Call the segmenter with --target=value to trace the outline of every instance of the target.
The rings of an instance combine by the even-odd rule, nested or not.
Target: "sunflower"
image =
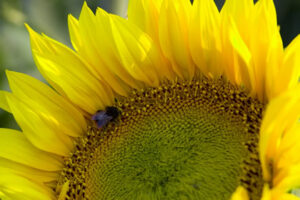
[[[300,187],[300,136],[299,132],[300,98],[300,88],[298,84],[300,57],[300,36],[296,38],[284,49],[276,19],[276,12],[272,0],[260,0],[254,4],[252,0],[227,0],[220,12],[212,0],[195,0],[192,5],[189,0],[130,0],[127,19],[107,13],[99,7],[94,14],[84,2],[79,20],[70,15],[68,19],[72,49],[42,34],[38,34],[26,25],[29,32],[33,57],[39,70],[51,87],[25,74],[10,71],[6,71],[11,91],[0,91],[0,107],[13,114],[22,131],[0,128],[0,200],[103,199],[107,200],[186,199],[215,199],[252,200],[299,199],[293,192]]]

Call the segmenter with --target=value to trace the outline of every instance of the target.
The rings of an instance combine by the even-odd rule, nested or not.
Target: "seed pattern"
[[[241,123],[248,138],[243,144],[249,153],[241,165],[242,172],[239,179],[241,185],[249,191],[250,199],[258,199],[261,195],[263,183],[258,151],[259,128],[261,122],[264,105],[257,100],[249,97],[249,93],[242,88],[234,86],[222,78],[215,80],[211,80],[203,77],[199,77],[189,81],[178,80],[171,82],[163,82],[159,88],[150,88],[139,90],[133,90],[131,94],[127,97],[118,97],[114,106],[122,111],[121,116],[101,129],[97,129],[95,125],[91,122],[86,135],[78,139],[75,150],[71,153],[70,157],[65,159],[65,166],[61,174],[56,190],[59,192],[64,183],[69,183],[69,188],[66,194],[66,199],[94,199],[88,197],[93,195],[87,193],[87,187],[90,171],[90,166],[98,159],[98,155],[106,155],[113,141],[115,142],[124,137],[127,127],[133,126],[144,118],[158,113],[162,114],[184,109],[186,107],[192,107],[196,104],[201,106],[212,114],[225,113],[231,116],[231,120]],[[103,191],[104,193],[110,191]]]

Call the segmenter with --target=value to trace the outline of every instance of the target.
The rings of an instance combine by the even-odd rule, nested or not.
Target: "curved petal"
[[[291,191],[285,192],[281,191],[283,190],[272,189],[269,193],[269,198],[267,199],[261,199],[264,200],[299,200],[300,198],[296,195],[289,192]]]
[[[69,136],[60,133],[53,126],[49,126],[49,122],[60,123],[52,116],[45,115],[41,112],[39,110],[35,110],[32,106],[27,104],[17,97],[12,94],[7,96],[8,102],[14,117],[28,139],[33,145],[42,150],[64,156],[67,156],[73,147],[73,142]]]
[[[113,89],[117,93],[126,96],[131,88],[140,88],[145,86],[145,84],[152,86],[157,86],[158,84],[159,77],[169,76],[168,68],[161,66],[162,62],[161,61],[162,59],[159,51],[150,37],[129,21],[117,16],[109,14],[100,8],[97,9],[96,15],[84,4],[78,23],[73,17],[69,18],[71,27],[73,34],[76,30],[79,32],[81,40],[80,44],[75,34],[70,38],[75,38],[74,43],[77,41],[76,47],[78,54],[86,59],[94,68],[99,76],[101,76]],[[160,73],[157,72],[159,67]]]
[[[45,186],[44,185],[33,182],[21,176],[11,173],[0,173],[0,198],[6,199],[21,200],[54,200],[55,198],[53,192]]]
[[[253,1],[251,0],[243,0],[238,3],[233,0],[229,0],[225,2],[225,3],[221,11],[221,31],[222,55],[223,63],[224,67],[224,71],[228,79],[233,83],[239,85],[245,85],[248,90],[255,94],[256,83],[251,52],[248,46],[249,40],[249,24],[251,24],[252,20],[251,16],[254,8]]]
[[[52,154],[45,152],[34,147],[26,138],[24,134],[18,131],[9,129],[5,129],[1,128],[0,131],[0,157],[18,163],[38,169],[48,171],[57,171],[61,170],[62,166],[61,160],[56,156]]]
[[[260,141],[259,145],[260,151],[260,160],[261,160],[264,178],[267,181],[271,181],[271,175],[270,166],[274,174],[278,173],[278,163],[280,163],[278,155],[283,155],[280,152],[280,147],[285,146],[284,142],[290,142],[283,139],[287,136],[291,138],[289,134],[293,134],[294,132],[289,133],[289,132],[296,122],[297,123],[300,116],[300,85],[298,85],[297,88],[287,91],[283,93],[279,96],[272,100],[268,105],[261,125],[260,132]],[[295,141],[297,138],[295,134],[294,136],[295,145],[300,145],[299,141]]]
[[[123,66],[130,74],[133,77],[137,80],[144,82],[150,86],[158,86],[160,76],[157,70],[160,66],[163,74],[163,68],[160,64],[160,59],[158,51],[155,47],[151,39],[146,34],[142,32],[136,27],[128,23],[123,19],[117,16],[111,18],[111,26],[115,45],[118,53],[118,57]]]
[[[131,0],[129,1],[128,10],[128,20],[138,26],[141,30],[145,32],[154,40],[156,44],[159,44],[159,35],[158,30],[159,24],[158,24],[160,12],[161,5],[163,1],[164,0]]]
[[[111,104],[113,100],[112,90],[102,81],[96,78],[88,64],[79,57],[70,49],[44,35],[39,35],[27,26],[30,36],[32,50],[35,61],[40,71],[47,81],[61,94],[67,97],[72,102],[83,110],[90,114],[94,114],[97,110],[102,109],[107,105]]]
[[[291,189],[300,187],[300,163],[296,164],[298,165],[294,165],[290,167],[285,167],[280,170],[279,173],[277,173],[273,180],[274,188],[277,190],[285,192],[289,192]]]
[[[220,24],[221,20],[219,11],[214,2],[210,0],[194,0],[193,5],[192,16],[190,26],[190,35],[189,39],[190,49],[193,60],[204,74],[209,77],[211,76],[215,77],[219,77],[223,71],[221,61],[221,52],[220,29]]]
[[[161,6],[159,21],[159,34],[160,44],[163,52],[166,57],[171,61],[173,69],[176,73],[176,74],[182,78],[190,79],[194,76],[195,70],[195,65],[192,60],[189,48],[189,36],[188,32],[189,28],[190,15],[189,15],[192,10],[192,7],[189,1],[185,0],[174,1],[170,0],[164,0]]]
[[[11,162],[12,158],[10,160],[0,157],[0,174],[3,173],[13,173],[20,176],[33,180],[33,181],[42,183],[56,181],[58,177],[59,176],[58,171],[46,171],[38,169],[40,165],[35,165],[34,168],[27,165],[17,163],[19,162],[17,161],[12,161]],[[13,154],[8,155],[11,157],[12,155]],[[50,164],[50,166],[52,165],[54,164]],[[34,157],[32,160],[35,159]]]
[[[288,46],[284,51],[284,56],[282,66],[277,70],[277,74],[275,75],[274,76],[272,87],[270,87],[270,91],[273,91],[269,98],[272,98],[285,91],[294,87],[298,84],[300,75],[300,67],[299,69],[300,61],[300,35],[298,35]]]
[[[259,0],[255,5],[255,13],[253,17],[253,24],[250,35],[257,34],[257,30],[259,30],[259,37],[252,38],[252,39],[249,45],[250,51],[252,52],[254,65],[253,66],[255,74],[256,80],[256,91],[258,96],[261,100],[265,100],[272,97],[271,91],[274,86],[274,81],[276,81],[276,78],[274,78],[274,74],[276,75],[282,62],[283,54],[283,46],[277,23],[276,11],[273,0]]]
[[[45,119],[48,123],[50,129],[53,129],[61,134],[65,134],[70,136],[77,137],[84,133],[87,126],[84,118],[80,112],[69,102],[68,102],[61,96],[56,93],[49,87],[47,85],[36,79],[27,75],[17,72],[7,71],[7,75],[9,82],[10,87],[14,95],[16,96],[28,105],[34,110],[38,111]]]
[[[150,36],[162,57],[160,60],[159,69],[160,73],[167,77],[170,80],[174,80],[175,76],[175,72],[173,70],[170,62],[167,58],[163,56],[163,54],[159,38],[159,19],[161,7],[163,0],[130,0],[128,8],[128,21],[131,22],[144,32]]]
[[[68,16],[68,24],[70,39],[73,47],[77,52],[79,49],[83,44],[82,44],[83,42],[81,38],[80,31],[79,23],[77,19],[75,18],[70,14]]]
[[[234,0],[227,0],[221,12],[222,18],[222,47],[227,51],[223,51],[224,61],[226,65],[225,71],[230,80],[234,82],[243,83],[252,91],[252,95],[258,97],[261,101],[265,102],[274,96],[273,91],[274,84],[278,75],[278,71],[282,63],[283,51],[282,43],[277,24],[275,7],[272,0],[263,0],[259,1],[254,5],[252,0],[243,0],[238,3]],[[240,48],[236,44],[234,50],[230,47],[233,39],[227,36],[230,23],[235,25],[236,29],[240,36],[240,41],[242,41]],[[235,54],[241,55],[244,63],[235,65]],[[243,76],[247,75],[245,80],[236,80],[236,73]],[[244,57],[247,50],[250,56]],[[259,29],[259,37],[253,37],[253,35],[257,35]]]
[[[116,57],[116,49],[113,43],[111,30],[110,25],[110,20],[109,14],[98,8],[96,17],[93,12],[89,8],[85,2],[80,13],[79,21],[73,17],[69,17],[69,26],[72,43],[76,46],[76,50],[81,57],[83,58],[92,66],[96,73],[94,74],[102,78],[106,83],[110,85],[115,92],[121,95],[127,95],[130,89],[129,85],[130,86],[135,88],[139,87],[139,83],[136,81],[123,68],[121,64]],[[74,35],[75,32],[78,36]]]

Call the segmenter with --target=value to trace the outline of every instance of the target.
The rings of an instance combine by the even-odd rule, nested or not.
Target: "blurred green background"
[[[43,32],[57,40],[65,44],[70,45],[67,24],[67,16],[69,13],[78,18],[84,0],[0,0],[0,89],[5,90],[9,89],[5,73],[5,69],[12,70],[29,74],[41,80],[42,78],[35,67],[31,54],[28,34],[24,26],[25,22],[29,24],[32,28],[38,32]],[[300,31],[300,0],[275,0],[278,18],[278,22],[281,27],[281,32],[285,47]],[[89,6],[93,11],[97,7],[101,7],[110,12],[126,17],[126,13],[128,0],[86,0]],[[11,128],[18,128],[12,116],[0,109],[0,127]],[[225,0],[215,0],[220,9]]]

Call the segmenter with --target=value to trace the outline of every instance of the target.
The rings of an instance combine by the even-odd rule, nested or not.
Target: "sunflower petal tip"
[[[25,27],[27,30],[30,36],[31,36],[35,33],[37,33],[26,23],[24,23]]]
[[[88,7],[86,0],[85,2],[84,0],[83,7]]]
[[[86,1],[84,1],[80,15],[80,16],[87,13],[91,13],[89,12],[93,13],[91,9],[89,7]]]
[[[22,73],[14,71],[8,70],[4,71],[6,72],[7,79],[10,81],[11,80],[15,78],[16,78],[22,74]]]
[[[24,23],[24,25],[26,29],[30,29],[30,26],[26,23]]]
[[[75,18],[72,14],[68,14],[68,22],[73,21]]]
[[[8,78],[14,75],[14,71],[13,71],[6,69],[5,72],[7,78],[10,79]]]
[[[103,9],[101,7],[97,7],[96,12],[97,15],[102,14],[100,15],[107,14],[107,12]]]

